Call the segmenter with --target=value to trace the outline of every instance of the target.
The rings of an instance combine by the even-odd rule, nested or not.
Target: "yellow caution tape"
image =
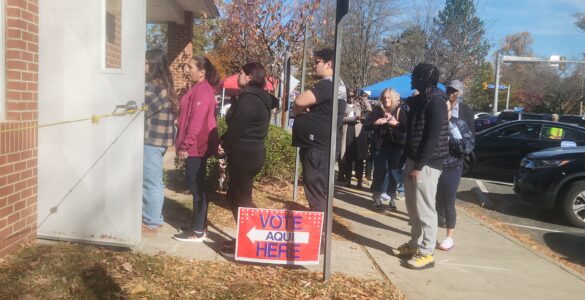
[[[116,116],[122,116],[129,115],[146,110],[146,106],[142,107],[142,108],[134,110],[128,110],[123,112],[103,115],[92,115],[92,117],[73,120],[63,121],[45,124],[39,125],[34,125],[16,128],[10,129],[0,130],[0,134],[20,131],[39,128],[49,127],[61,125],[66,124],[79,122],[91,120],[92,124],[98,124],[101,119]]]

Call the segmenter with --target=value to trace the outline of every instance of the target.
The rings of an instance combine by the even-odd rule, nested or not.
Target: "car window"
[[[565,133],[562,140],[565,141],[574,141],[576,142],[581,141],[585,141],[585,133],[577,130],[571,129],[565,129]]]
[[[542,130],[541,133],[541,139],[550,140],[555,140],[557,141],[564,140],[563,138],[566,133],[567,130],[560,126],[548,125],[544,125]]]
[[[541,124],[518,124],[516,125],[509,126],[502,129],[498,132],[498,136],[503,137],[509,138],[528,139],[539,139]]]

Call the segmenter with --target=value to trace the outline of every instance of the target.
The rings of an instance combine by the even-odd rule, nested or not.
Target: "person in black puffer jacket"
[[[258,63],[248,63],[243,66],[238,78],[238,85],[243,89],[236,102],[232,104],[226,116],[226,120],[228,127],[226,132],[221,138],[221,144],[218,154],[227,153],[227,169],[229,173],[228,189],[226,197],[232,208],[232,212],[237,224],[238,207],[253,207],[252,198],[253,179],[261,170],[264,164],[265,156],[265,139],[268,133],[271,110],[278,106],[278,99],[264,90],[266,84],[264,67]],[[235,242],[225,243],[221,251],[225,256],[232,256],[235,248]]]
[[[415,67],[412,73],[412,86],[420,92],[418,96],[411,97],[406,101],[409,107],[405,154],[406,162],[404,170],[405,177],[404,182],[407,211],[411,222],[411,236],[408,242],[393,250],[394,255],[407,259],[405,266],[414,269],[422,269],[434,267],[434,250],[436,245],[437,227],[437,214],[435,205],[438,180],[443,166],[443,162],[448,155],[448,119],[446,102],[447,98],[446,94],[437,87],[440,75],[438,68],[431,64],[421,63]]]

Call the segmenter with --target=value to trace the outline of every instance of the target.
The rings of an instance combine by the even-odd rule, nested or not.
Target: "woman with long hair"
[[[173,79],[170,73],[168,61],[165,52],[159,49],[154,49],[146,52],[145,71],[145,112],[144,135],[143,176],[143,191],[142,224],[143,229],[147,231],[157,231],[163,224],[162,210],[164,199],[163,168],[163,157],[168,147],[174,145],[175,129],[174,124],[177,107],[176,102],[177,98],[174,89]]]
[[[190,59],[185,66],[185,72],[193,85],[181,99],[178,123],[179,127],[176,144],[177,157],[185,162],[187,184],[193,196],[193,210],[191,226],[188,230],[184,230],[179,234],[173,235],[175,240],[190,242],[203,242],[206,237],[206,227],[208,203],[204,193],[206,170],[206,161],[209,156],[216,154],[218,139],[217,125],[215,115],[216,102],[214,95],[214,87],[219,83],[219,77],[216,69],[206,57],[197,56]]]
[[[271,109],[278,107],[278,101],[275,97],[264,90],[266,83],[264,67],[258,63],[253,62],[243,65],[238,77],[238,85],[242,90],[236,102],[232,103],[225,120],[228,126],[226,132],[222,137],[219,152],[227,154],[228,170],[229,175],[227,195],[227,200],[231,204],[233,216],[237,223],[238,207],[253,207],[252,198],[253,179],[261,170],[264,164],[265,156],[265,146],[264,142],[268,132]],[[236,242],[232,241],[224,244],[221,253],[227,256],[233,256]]]

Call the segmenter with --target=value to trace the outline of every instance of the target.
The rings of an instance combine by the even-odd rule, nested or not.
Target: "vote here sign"
[[[265,209],[240,207],[238,213],[238,221],[236,251],[235,260],[279,264],[305,265],[318,264],[323,222],[323,213],[319,212]]]

